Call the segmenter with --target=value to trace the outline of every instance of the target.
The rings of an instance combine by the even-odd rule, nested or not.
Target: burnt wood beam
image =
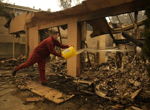
[[[150,5],[149,4],[147,0],[146,1],[140,0],[136,1],[135,1],[128,3],[123,4],[116,6],[107,8],[95,11],[83,14],[79,17],[78,21],[82,21],[94,19],[100,18],[102,17],[113,16],[125,13],[133,12],[141,10],[144,10],[146,6]]]
[[[143,43],[138,40],[135,38],[131,36],[124,32],[122,32],[122,36],[128,40],[132,42],[136,45],[142,48],[143,47]]]

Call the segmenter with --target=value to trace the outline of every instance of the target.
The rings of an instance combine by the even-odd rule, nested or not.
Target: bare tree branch
[[[58,0],[59,4],[59,5],[62,9],[66,9],[71,7],[72,0]]]

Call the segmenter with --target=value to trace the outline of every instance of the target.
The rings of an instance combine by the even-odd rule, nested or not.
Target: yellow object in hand
[[[67,59],[76,55],[77,55],[76,51],[73,46],[72,46],[68,48],[63,51],[62,52],[63,57],[66,59]]]

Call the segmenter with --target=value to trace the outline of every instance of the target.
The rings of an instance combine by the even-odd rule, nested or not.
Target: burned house
[[[57,27],[61,28],[64,30],[68,29],[67,30],[67,43],[70,44],[74,45],[75,49],[78,50],[86,47],[83,43],[85,40],[87,30],[86,28],[87,24],[91,25],[93,29],[93,31],[90,35],[92,38],[98,36],[106,34],[110,34],[112,41],[117,44],[121,43],[126,42],[126,40],[120,41],[121,40],[116,40],[113,35],[115,33],[122,32],[122,30],[127,30],[133,28],[134,26],[133,24],[129,26],[122,28],[118,28],[114,29],[110,28],[105,18],[105,17],[110,16],[118,15],[123,13],[136,12],[140,10],[143,10],[149,4],[145,1],[144,3],[142,0],[127,0],[123,1],[117,0],[113,1],[109,0],[87,0],[78,5],[68,9],[56,12],[49,12],[39,11],[41,12],[28,13],[26,12],[18,16],[11,20],[9,29],[9,33],[12,34],[18,33],[24,31],[26,36],[25,50],[25,54],[27,58],[31,53],[34,48],[38,45],[41,40],[42,35],[41,37],[40,31],[42,30],[46,30],[50,28]],[[75,77],[79,75],[80,75],[81,59],[80,54],[78,55],[73,57],[67,60],[67,74],[72,76]],[[138,43],[133,41],[135,39],[130,39],[130,36],[126,35],[125,34],[126,38],[127,39],[132,41],[138,45],[138,46],[142,45]],[[99,42],[99,46],[106,47],[102,39],[101,42]],[[98,59],[104,59],[105,54],[100,54],[101,57]],[[142,21],[137,23],[137,25],[141,25]]]
[[[19,57],[21,53],[22,54],[25,54],[25,35],[24,33],[20,34],[20,35],[21,36],[16,38],[16,35],[12,36],[14,35],[8,33],[8,28],[4,27],[7,25],[5,25],[7,21],[4,17],[0,17],[0,52],[1,50],[0,54],[0,58],[11,58],[12,56],[15,57]],[[40,10],[33,9],[28,7],[19,6],[14,4],[10,4],[4,3],[3,4],[8,12],[12,14],[13,14],[14,17],[16,17],[20,15],[25,12],[36,12]],[[15,48],[14,50],[13,52],[13,48]]]

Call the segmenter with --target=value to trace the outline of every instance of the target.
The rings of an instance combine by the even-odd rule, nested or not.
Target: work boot
[[[12,72],[12,76],[15,76],[16,75],[16,71],[15,70]]]

